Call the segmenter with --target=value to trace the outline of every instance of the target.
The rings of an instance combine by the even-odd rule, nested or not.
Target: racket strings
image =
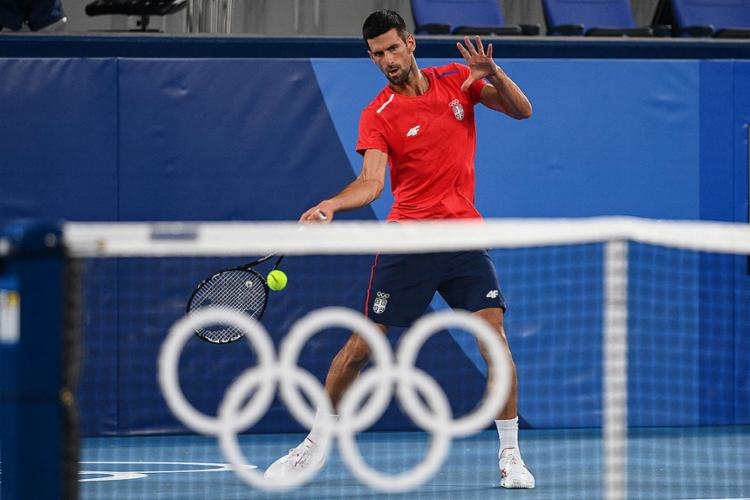
[[[242,311],[251,316],[257,318],[262,314],[266,304],[267,292],[262,278],[256,273],[246,270],[231,270],[219,273],[213,276],[196,291],[189,304],[189,312],[193,312],[210,307],[225,307]],[[196,332],[200,336],[212,342],[221,343],[231,342],[241,337],[243,333],[236,328],[225,325],[216,325],[202,328]]]

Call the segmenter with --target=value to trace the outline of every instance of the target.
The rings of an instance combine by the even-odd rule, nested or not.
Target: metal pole
[[[299,33],[300,27],[300,14],[301,16],[300,9],[300,0],[295,0],[294,3],[294,27],[293,27],[295,34]]]
[[[626,241],[619,240],[606,242],[604,254],[604,324],[603,347],[603,425],[604,500],[623,500],[627,498],[627,341],[628,245]]]
[[[210,4],[211,0],[197,0],[199,5],[198,20],[198,32],[205,33],[210,32]]]
[[[192,33],[196,32],[197,28],[196,17],[196,0],[188,0],[186,11],[186,33]]]
[[[209,0],[208,4],[209,8],[209,33],[217,33],[218,31],[219,9],[218,0]]]
[[[231,33],[232,21],[233,4],[233,0],[225,0],[225,6],[224,33]]]

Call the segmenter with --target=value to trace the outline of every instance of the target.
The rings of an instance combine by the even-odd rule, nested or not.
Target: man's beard
[[[410,74],[412,69],[411,61],[408,66],[398,73],[393,77],[389,76],[387,68],[385,74],[389,82],[394,85],[402,85],[406,83],[409,79]]]

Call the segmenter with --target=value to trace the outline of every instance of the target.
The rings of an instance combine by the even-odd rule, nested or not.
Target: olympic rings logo
[[[266,490],[282,490],[297,487],[310,480],[317,471],[307,470],[283,482],[266,480],[259,470],[249,466],[238,444],[237,435],[254,425],[270,407],[277,387],[292,416],[308,429],[313,425],[316,409],[307,405],[302,393],[324,414],[333,414],[332,404],[320,381],[297,364],[303,345],[314,335],[325,328],[340,327],[357,332],[370,348],[373,367],[363,372],[346,392],[338,408],[339,418],[321,421],[322,434],[336,438],[345,464],[359,480],[382,492],[400,492],[410,490],[429,480],[439,469],[447,456],[453,438],[466,436],[485,428],[505,404],[510,390],[511,366],[496,332],[485,322],[466,312],[445,310],[424,316],[404,334],[395,356],[385,335],[369,319],[347,308],[332,307],[317,310],[298,320],[283,341],[277,359],[270,336],[259,322],[235,310],[215,308],[202,310],[182,318],[172,326],[161,348],[159,359],[159,382],[169,408],[189,428],[199,433],[216,436],[223,453],[241,479],[251,486]],[[217,324],[234,326],[245,333],[245,337],[257,355],[258,365],[247,369],[229,386],[219,407],[217,416],[209,416],[197,410],[187,401],[179,383],[178,366],[182,350],[198,328]],[[415,366],[418,352],[431,335],[451,327],[460,328],[472,334],[485,347],[493,366],[484,399],[474,411],[455,420],[445,393],[431,376]],[[355,436],[368,428],[382,416],[393,396],[395,386],[396,395],[405,411],[417,426],[432,434],[430,446],[423,461],[407,471],[391,475],[374,470],[365,461],[359,452]],[[324,439],[326,456],[330,451],[331,439]]]

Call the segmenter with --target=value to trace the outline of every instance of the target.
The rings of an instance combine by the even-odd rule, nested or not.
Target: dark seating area
[[[654,15],[654,23],[670,24],[672,26],[671,35],[675,37],[704,37],[745,39],[750,38],[750,1],[746,0],[660,0]]]
[[[467,34],[516,36],[529,35],[604,37],[685,37],[750,39],[750,0],[659,0],[650,24],[636,24],[630,0],[540,0],[546,25],[546,33],[540,24],[510,24],[506,22],[498,0],[412,0],[411,5],[416,27],[415,33],[423,35],[460,35]]]
[[[86,14],[90,16],[109,15],[116,15],[137,16],[139,19],[138,23],[139,31],[147,31],[151,16],[163,16],[175,13],[183,9],[187,6],[187,0],[96,0],[86,5]]]
[[[502,13],[496,0],[412,0],[411,4],[416,26],[415,34],[446,35],[464,35],[468,34],[509,36],[536,35],[541,34],[541,27],[537,24],[512,25],[506,24]]]
[[[655,31],[651,26],[637,26],[634,20],[629,0],[598,0],[594,2],[587,0],[543,0],[544,13],[548,28],[547,35],[574,36],[616,36],[649,37],[662,34],[663,30]]]
[[[443,37],[473,35],[520,38],[506,43],[536,43],[533,38],[546,37],[569,40],[563,43],[609,43],[610,40],[586,40],[594,38],[626,38],[628,43],[654,43],[654,38],[671,38],[680,43],[686,39],[706,40],[725,39],[729,45],[750,38],[750,0],[399,0],[388,3],[377,0],[359,0],[351,5],[364,12],[368,8],[397,8],[404,11],[408,28],[418,35],[439,40]],[[0,33],[33,31],[74,33],[101,32],[111,33],[132,31],[170,34],[223,33],[301,37],[359,36],[346,20],[334,20],[341,0],[243,1],[220,0],[69,0],[64,15],[61,6],[62,0],[0,0]],[[52,4],[56,6],[51,14],[47,12]]]

